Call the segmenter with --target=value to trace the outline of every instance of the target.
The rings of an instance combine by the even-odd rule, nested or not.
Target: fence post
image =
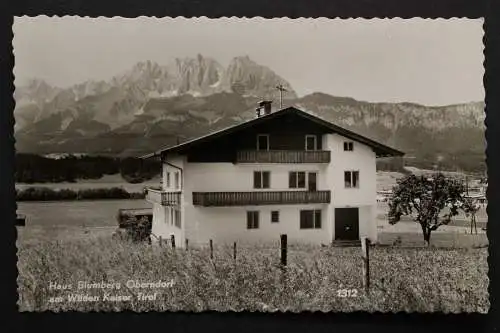
[[[213,259],[213,240],[211,239],[209,240],[210,250],[210,259]]]
[[[234,242],[233,247],[233,259],[236,260],[237,256],[237,244],[238,243]]]
[[[176,245],[175,244],[175,235],[171,235],[171,243],[172,249],[175,249]]]
[[[369,250],[370,240],[366,237],[362,237],[361,242],[362,247],[363,269],[363,284],[365,288],[365,289],[368,293],[370,286],[370,282],[369,261]]]
[[[287,264],[287,236],[286,234],[282,234],[281,236],[280,234],[281,250],[281,264],[282,266],[286,266]]]
[[[159,241],[159,246],[162,247],[162,236],[160,236],[158,237]]]
[[[188,245],[189,243],[187,237],[185,240],[185,246],[186,252],[188,249]]]

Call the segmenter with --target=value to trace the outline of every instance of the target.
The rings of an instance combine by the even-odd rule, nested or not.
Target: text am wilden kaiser
[[[164,281],[160,280],[155,282],[143,282],[135,280],[130,280],[126,281],[125,286],[130,289],[149,288],[169,288],[173,287],[174,283],[174,278],[169,281]],[[77,285],[77,289],[81,290],[82,289],[121,289],[122,285],[120,282],[96,282],[78,281]],[[69,290],[73,289],[73,284],[65,284],[63,285],[56,282],[49,282],[49,289],[64,290]]]

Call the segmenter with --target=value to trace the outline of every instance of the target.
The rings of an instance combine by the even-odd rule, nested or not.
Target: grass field
[[[395,312],[399,311],[488,312],[487,249],[436,250],[424,249],[372,248],[370,260],[371,288],[367,294],[362,287],[362,262],[360,248],[339,248],[307,246],[290,246],[287,269],[283,271],[279,266],[279,247],[271,244],[250,248],[239,248],[236,263],[232,258],[231,248],[215,247],[214,260],[209,259],[208,249],[176,250],[111,241],[108,237],[70,242],[47,242],[20,248],[18,265],[19,305],[21,311],[66,310],[91,311],[117,311],[129,309],[134,311],[167,310],[201,311],[205,310],[228,311],[248,310],[253,311],[358,311]],[[135,288],[126,282],[130,280],[142,282],[172,281],[172,285]],[[79,289],[79,281],[112,283],[103,289]],[[88,301],[79,301],[68,298],[78,294],[95,296]],[[49,282],[56,282],[70,289],[64,290],[49,289]],[[150,295],[153,299],[141,299],[140,293]],[[109,297],[118,295],[123,296],[121,302]],[[348,297],[342,297],[342,290],[350,290]]]
[[[18,212],[27,216],[27,226],[18,228],[18,244],[55,240],[76,239],[87,238],[96,235],[110,235],[117,227],[116,214],[120,208],[147,208],[153,206],[145,200],[94,200],[90,201],[68,201],[46,202],[18,202]]]

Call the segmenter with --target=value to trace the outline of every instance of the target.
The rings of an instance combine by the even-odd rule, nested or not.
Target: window
[[[179,172],[176,172],[175,175],[175,189],[179,189],[180,187],[180,181]]]
[[[271,222],[274,223],[278,223],[279,221],[279,211],[271,211]]]
[[[308,186],[308,191],[317,191],[317,173],[315,172],[308,172],[308,182],[307,180]]]
[[[265,188],[270,188],[270,172],[268,171],[254,171],[254,188],[258,189]]]
[[[166,187],[169,188],[170,186],[170,172],[167,171],[166,174]]]
[[[346,171],[344,172],[345,188],[358,188],[359,186],[359,171]]]
[[[301,210],[300,213],[300,229],[320,229],[321,227],[321,210]]]
[[[309,151],[310,150],[316,150],[318,149],[317,144],[317,136],[315,135],[306,135],[305,138],[305,150]]]
[[[306,173],[303,171],[294,171],[289,173],[289,188],[305,188],[306,186]]]
[[[257,135],[257,150],[269,150],[269,135],[267,134],[261,134]]]
[[[171,208],[169,208],[170,218],[170,225],[174,225],[174,210]]]
[[[259,227],[259,211],[247,211],[247,229],[258,229]]]
[[[344,142],[344,151],[353,151],[353,142]]]
[[[179,228],[181,228],[181,214],[180,210],[176,210],[178,209],[174,210],[175,226]]]

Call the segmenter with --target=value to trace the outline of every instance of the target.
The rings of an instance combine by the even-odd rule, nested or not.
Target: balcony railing
[[[176,206],[180,204],[181,196],[181,192],[167,192],[155,189],[148,188],[147,191],[146,196],[146,200],[152,203],[155,203],[160,204],[164,206]]]
[[[318,150],[314,151],[274,150],[265,151],[251,150],[246,151],[237,151],[237,163],[330,163],[330,151]]]
[[[259,191],[255,191],[253,192],[193,192],[193,205],[206,206],[237,206],[260,205],[291,204],[329,203],[330,203],[330,191]]]

